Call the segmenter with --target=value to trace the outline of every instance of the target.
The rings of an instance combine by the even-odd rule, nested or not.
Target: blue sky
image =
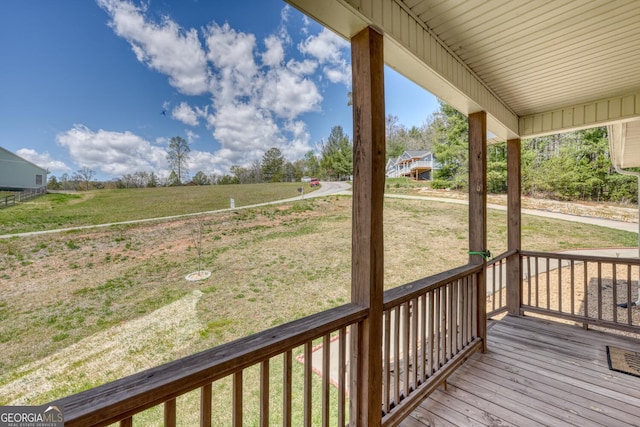
[[[191,143],[189,173],[225,174],[231,165],[250,165],[272,147],[278,147],[289,161],[300,159],[308,150],[317,150],[320,142],[328,136],[332,127],[340,124],[348,135],[352,134],[352,113],[346,99],[351,87],[349,44],[280,0],[255,0],[248,9],[243,2],[184,1],[59,0],[2,0],[0,10],[0,146],[50,170],[56,177],[86,167],[96,170],[98,179],[109,179],[141,171],[168,176],[166,150],[170,137],[181,136]],[[434,97],[386,67],[385,86],[387,102],[386,113],[398,116],[400,125],[421,126],[438,105]]]

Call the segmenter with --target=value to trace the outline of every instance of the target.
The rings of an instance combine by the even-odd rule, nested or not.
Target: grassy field
[[[98,190],[65,194],[60,193],[48,194],[11,208],[0,210],[0,234],[9,234],[71,227],[177,215],[230,208],[230,199],[233,198],[237,207],[290,198],[298,196],[299,183],[279,183],[273,184],[167,187],[121,190]],[[315,190],[306,186],[305,193]]]
[[[39,404],[289,321],[342,304],[350,300],[351,197],[336,196],[165,221],[0,240],[0,404]],[[385,286],[389,288],[466,263],[467,256],[467,206],[429,201],[387,199],[385,203]],[[554,250],[590,247],[620,247],[637,245],[637,235],[610,229],[523,215],[523,248],[533,250]],[[94,218],[129,219],[123,212],[128,210],[139,216],[163,216],[177,214],[166,206],[173,205],[183,212],[203,210],[205,196],[192,206],[186,200],[174,205],[174,189],[153,189],[154,203],[147,203],[138,198],[138,210],[107,204],[92,214],[99,192],[90,197],[58,199],[54,212],[86,212],[84,220],[64,219],[64,227]],[[506,213],[490,210],[488,242],[491,253],[498,254],[506,249]],[[202,268],[212,271],[212,277],[202,282],[187,282],[184,276],[198,268],[193,236],[199,225],[203,229]],[[41,218],[41,204],[22,204],[23,217]],[[42,218],[43,224],[34,219],[30,229],[50,228],[53,224]],[[183,403],[187,408],[198,403],[196,397]],[[143,420],[154,420],[154,410],[143,416]],[[226,414],[220,414],[220,425],[226,425]],[[227,385],[219,384],[221,395]]]

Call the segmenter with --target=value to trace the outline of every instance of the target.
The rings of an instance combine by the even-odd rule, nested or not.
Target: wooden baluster
[[[269,360],[267,359],[260,364],[260,427],[267,427],[269,424],[269,400],[270,396],[269,389]]]
[[[403,395],[405,399],[409,394],[409,385],[410,363],[410,323],[409,319],[410,313],[410,307],[409,302],[405,302],[402,306],[400,311],[402,319],[402,351],[401,358],[404,366],[402,380],[403,378]]]
[[[383,378],[383,412],[388,413],[390,409],[391,395],[391,347],[390,343],[392,338],[391,333],[391,311],[385,311],[383,320],[384,324],[383,343],[384,343],[383,354],[383,361],[384,365],[383,370],[384,371]]]
[[[423,294],[420,298],[420,327],[421,333],[420,342],[421,352],[420,363],[421,367],[420,372],[420,383],[424,383],[426,379],[427,373],[428,350],[427,341],[427,294]]]
[[[597,283],[598,281],[597,303],[597,318],[598,320],[602,320],[602,263],[599,261],[597,264],[598,278]]]
[[[618,286],[617,279],[617,264],[612,262],[612,307],[611,307],[613,315],[612,319],[614,323],[617,323],[617,284]]]
[[[584,295],[584,316],[589,318],[589,306],[588,283],[588,263],[586,260],[583,265],[583,275],[584,273],[583,281],[584,291],[583,289]],[[588,325],[587,321],[582,323],[583,329],[588,329]]]
[[[446,363],[447,357],[447,324],[448,320],[447,305],[447,300],[448,284],[439,289],[440,299],[440,322],[439,331],[440,335],[439,352],[439,362],[438,368],[442,367]]]
[[[322,362],[322,427],[328,427],[329,423],[330,389],[330,364],[331,342],[330,334],[323,335]]]
[[[563,313],[562,297],[563,291],[562,271],[563,269],[563,261],[560,257],[558,260],[558,312]]]
[[[575,261],[571,259],[570,268],[570,279],[571,293],[570,297],[571,311],[571,315],[575,314]]]
[[[200,419],[200,427],[211,427],[212,409],[212,384],[207,384],[201,388]]]
[[[339,332],[339,346],[338,369],[339,376],[338,377],[338,427],[345,427],[346,403],[346,368],[347,364],[346,349],[346,341],[347,329],[342,327]]]
[[[627,325],[633,325],[632,304],[631,306],[632,298],[631,289],[632,285],[631,276],[632,278],[631,270],[631,266],[629,263],[627,266],[627,295],[626,299],[627,305]]]
[[[427,371],[427,376],[429,377],[433,374],[435,361],[434,360],[434,338],[435,336],[434,319],[435,312],[434,309],[435,291],[430,291],[429,295],[427,312],[428,318],[427,317],[428,323],[427,327],[428,333],[428,340],[427,363],[428,368]]]
[[[393,310],[393,319],[394,331],[392,335],[393,336],[394,352],[394,358],[393,362],[394,368],[394,374],[393,378],[394,384],[394,393],[393,400],[397,405],[400,401],[400,372],[401,368],[400,359],[400,325],[401,321],[400,316],[400,307],[396,306]]]
[[[551,309],[550,300],[551,291],[550,278],[550,258],[546,256],[546,297],[547,295],[546,302],[546,309],[549,310]]]
[[[412,351],[411,357],[412,365],[412,389],[416,389],[418,385],[418,332],[418,317],[419,315],[418,298],[416,298],[411,301],[411,314],[411,325],[412,323],[411,332],[412,341],[411,345]]]
[[[164,427],[176,427],[176,398],[169,400],[164,403]]]
[[[304,421],[304,427],[311,427],[312,419],[312,370],[312,343],[310,342],[305,343],[304,350]]]
[[[232,393],[233,397],[232,410],[232,425],[235,427],[242,427],[243,419],[243,371],[237,371],[233,376],[233,380]]]
[[[292,360],[293,358],[291,349],[283,354],[283,427],[292,427]]]

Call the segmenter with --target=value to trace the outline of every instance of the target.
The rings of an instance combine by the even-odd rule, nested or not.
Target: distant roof
[[[27,160],[20,156],[0,146],[0,151],[2,151],[8,154],[9,155],[34,166],[48,173],[46,169],[28,160]]]
[[[420,157],[426,154],[430,154],[430,151],[428,150],[407,150],[404,152],[413,157]]]

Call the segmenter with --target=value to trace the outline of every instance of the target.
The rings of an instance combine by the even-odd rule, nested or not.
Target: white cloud
[[[345,60],[344,62],[330,65],[323,67],[324,75],[333,83],[341,83],[348,87],[350,87],[352,83],[351,68],[349,64],[348,65]]]
[[[280,66],[284,60],[284,51],[283,44],[282,40],[275,36],[276,35],[271,35],[265,39],[265,45],[267,49],[262,55],[262,61],[264,65],[269,66]]]
[[[274,113],[283,118],[292,119],[304,113],[311,111],[319,111],[322,98],[316,85],[310,80],[299,76],[285,68],[273,69],[266,77],[260,103],[263,109],[271,109]]]
[[[173,109],[172,114],[172,118],[176,119],[188,125],[195,126],[199,125],[198,115],[196,111],[189,106],[186,102],[183,102]]]
[[[191,130],[190,129],[186,129],[185,132],[187,137],[187,141],[190,143],[192,143],[196,140],[200,138],[200,136]]]
[[[349,48],[349,44],[344,40],[329,30],[324,27],[318,35],[307,37],[304,41],[300,42],[298,47],[301,52],[315,57],[321,63],[331,63],[340,62],[342,59],[342,49],[346,49]]]
[[[223,148],[216,153],[225,168],[232,165],[247,165],[258,159],[271,147],[287,147],[286,129],[278,127],[278,119],[292,120],[304,113],[319,110],[322,97],[315,83],[305,76],[313,73],[318,63],[314,61],[299,62],[291,60],[285,65],[285,47],[288,41],[282,31],[265,39],[266,50],[260,54],[256,51],[255,36],[237,32],[226,24],[222,26],[209,26],[207,39],[208,57],[215,66],[218,88],[213,97],[213,111],[206,116],[208,126],[214,128],[213,135]],[[308,143],[308,137],[295,139],[295,146]],[[258,68],[254,58],[259,54],[264,68]],[[310,149],[307,144],[302,154]]]
[[[323,70],[328,79],[334,83],[342,83],[347,86],[351,86],[351,70],[344,55],[350,47],[349,43],[344,40],[329,30],[324,27],[319,34],[310,36],[298,44],[299,51],[316,59],[319,63],[324,65]]]
[[[222,170],[219,165],[224,161],[219,155],[201,151],[191,151],[189,154],[188,168],[192,176],[196,174],[199,170],[203,172],[208,176],[212,174],[220,175],[224,175],[225,171]]]
[[[285,26],[290,19],[291,7],[285,6],[281,11],[280,24],[275,31],[264,39],[264,49],[259,48],[254,34],[237,31],[227,23],[220,25],[214,22],[199,32],[195,29],[184,29],[166,16],[159,24],[148,20],[146,6],[136,6],[129,0],[97,0],[101,7],[109,13],[111,26],[115,33],[129,42],[139,61],[168,76],[170,83],[185,95],[210,95],[211,104],[203,107],[193,107],[186,101],[171,110],[171,118],[193,127],[199,126],[202,118],[221,148],[213,154],[200,152],[189,169],[203,170],[205,163],[216,162],[215,171],[223,171],[232,165],[249,165],[271,147],[279,147],[291,161],[301,157],[310,149],[310,137],[306,124],[299,119],[302,114],[321,110],[322,94],[313,78],[351,86],[350,68],[347,61],[349,44],[328,30],[307,37],[297,45],[298,51],[307,57],[298,61],[286,52],[293,44]],[[167,163],[163,152],[162,160],[152,160],[138,152],[131,153],[134,160],[128,161],[118,156],[130,152],[131,147],[125,143],[127,150],[116,154],[115,143],[135,138],[149,149],[163,150],[130,133],[93,132],[80,125],[60,136],[60,141],[68,146],[73,156],[98,167],[105,153],[93,157],[91,143],[85,153],[78,149],[74,141],[86,138],[98,145],[97,140],[114,150],[106,152],[118,162],[107,160],[108,166],[100,166],[100,171],[115,170],[119,176],[124,166],[133,167],[133,173],[146,165],[158,166]],[[310,34],[311,22],[303,16],[303,33]],[[186,131],[189,142],[193,142],[199,136],[194,132]],[[168,111],[168,103],[164,107]]]
[[[184,31],[174,22],[167,18],[163,22],[158,24],[147,21],[144,16],[145,8],[136,6],[129,1],[107,0],[98,0],[98,4],[110,14],[111,20],[110,25],[117,34],[129,42],[138,60],[146,64],[151,68],[169,76],[170,83],[182,93],[191,95],[202,94],[207,91],[209,84],[209,76],[204,52],[195,29]]]
[[[280,148],[284,156],[289,160],[302,158],[310,149],[309,140],[310,142],[310,136],[306,124],[301,121],[291,121],[286,123],[285,128],[291,135],[291,138],[288,138],[288,143]]]
[[[306,59],[308,60],[300,61],[291,60],[287,62],[286,68],[290,70],[295,74],[300,75],[310,75],[314,73],[318,67],[318,63],[315,61]]]
[[[152,172],[158,172],[167,168],[166,149],[157,146],[130,132],[114,132],[102,130],[95,132],[83,125],[74,125],[74,127],[56,136],[59,145],[68,149],[71,156],[75,163],[81,167],[87,167],[114,176],[119,176],[140,171]]]
[[[263,153],[270,147],[282,144],[282,138],[278,126],[272,118],[265,116],[265,112],[255,106],[246,104],[233,104],[220,107],[215,115],[211,117],[211,123],[215,128],[213,134],[216,139],[221,142],[223,149],[217,153],[229,166],[234,164],[242,165],[253,162],[255,153]]]
[[[301,34],[306,35],[308,35],[309,31],[309,28],[311,24],[311,20],[305,15],[304,14],[302,18],[303,24],[301,30],[300,29]]]
[[[211,89],[217,103],[231,103],[236,97],[253,95],[256,83],[258,68],[254,60],[255,36],[251,34],[247,34],[236,31],[227,24],[220,26],[214,24],[208,27],[206,34],[206,44],[208,49],[207,58],[217,69],[217,76]]]
[[[70,172],[72,169],[63,162],[58,160],[54,160],[48,152],[39,153],[32,149],[22,148],[24,149],[18,149],[16,153],[21,157],[41,167],[46,169],[52,173],[54,172],[59,173]]]

